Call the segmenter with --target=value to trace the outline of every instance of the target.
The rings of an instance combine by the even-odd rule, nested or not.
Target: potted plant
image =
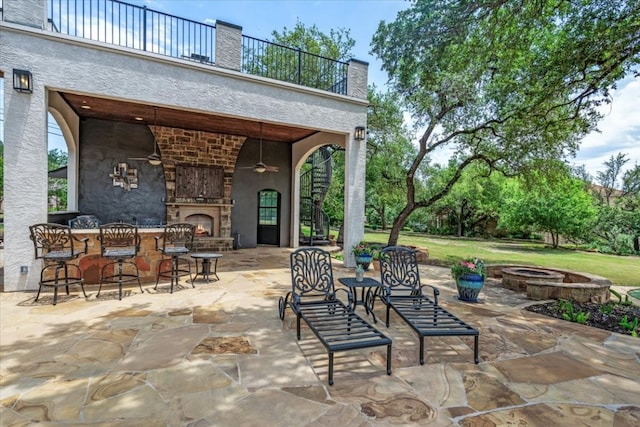
[[[459,299],[468,302],[477,302],[477,297],[483,286],[486,275],[485,262],[475,257],[466,258],[455,264],[451,268],[451,272],[452,276],[456,281]]]
[[[364,270],[368,270],[369,266],[372,261],[373,257],[374,249],[371,244],[361,241],[356,245],[352,247],[352,253],[354,256],[357,265],[362,265]]]

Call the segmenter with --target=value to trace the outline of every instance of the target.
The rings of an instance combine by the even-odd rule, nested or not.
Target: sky
[[[241,26],[245,35],[261,39],[271,39],[271,33],[275,30],[281,32],[286,28],[292,30],[298,21],[309,27],[315,24],[322,33],[329,33],[331,29],[348,29],[356,43],[353,50],[354,58],[369,63],[369,83],[375,83],[379,90],[384,89],[388,78],[381,68],[381,62],[369,52],[372,38],[381,20],[392,22],[400,10],[408,7],[409,3],[402,0],[176,0],[125,0],[125,1],[177,16],[211,24],[218,20]],[[602,113],[606,116],[599,124],[600,133],[592,133],[585,138],[577,157],[569,161],[576,166],[584,164],[592,175],[603,168],[603,162],[620,152],[626,153],[630,160],[627,166],[631,167],[636,163],[640,164],[640,79],[628,78],[620,83],[612,95],[612,104],[604,106]],[[449,154],[446,150],[435,154],[433,161],[441,163],[447,162]],[[57,142],[53,142],[52,148],[56,148]]]

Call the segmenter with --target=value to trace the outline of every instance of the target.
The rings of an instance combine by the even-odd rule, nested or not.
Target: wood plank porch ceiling
[[[175,109],[163,107],[158,107],[155,123],[160,126],[244,136],[256,139],[260,139],[260,121],[228,117],[212,114]],[[145,104],[67,93],[59,93],[80,118],[90,118],[139,124],[154,124],[154,105]],[[317,131],[302,128],[264,123],[263,128],[263,140],[293,143],[313,134]],[[143,119],[137,121],[137,117]]]

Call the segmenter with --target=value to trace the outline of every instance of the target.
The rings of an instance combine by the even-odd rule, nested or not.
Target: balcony
[[[241,72],[343,95],[347,95],[347,85],[348,63],[324,57],[300,50],[241,34],[242,29],[234,25],[218,22],[214,26],[171,15],[145,7],[141,7],[116,0],[48,0],[47,10],[48,20],[48,30],[71,36],[194,62],[207,66],[229,68]]]

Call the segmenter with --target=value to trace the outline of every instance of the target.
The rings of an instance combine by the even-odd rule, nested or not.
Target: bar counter
[[[88,250],[87,254],[81,255],[77,261],[83,272],[83,276],[85,280],[85,284],[100,284],[100,275],[102,266],[113,261],[102,257],[101,252],[98,229],[79,229],[77,230],[72,230],[72,234],[79,239],[88,238]],[[139,228],[138,232],[141,240],[140,249],[136,258],[135,256],[135,262],[138,267],[141,282],[151,282],[155,283],[156,278],[157,266],[162,257],[161,253],[155,249],[155,236],[161,236],[164,230],[163,228]]]

